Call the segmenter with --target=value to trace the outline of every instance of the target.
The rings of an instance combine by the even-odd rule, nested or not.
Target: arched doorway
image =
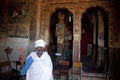
[[[73,16],[72,14],[68,9],[64,8],[60,8],[58,9],[51,15],[50,26],[50,41],[49,39],[50,43],[50,46],[49,53],[53,54],[51,56],[53,60],[53,62],[56,62],[60,60],[66,60],[70,62],[70,68],[72,65],[72,55],[73,39],[73,20],[72,16]]]
[[[108,56],[109,58],[108,49],[108,16],[106,12],[100,7],[93,7],[88,9],[87,9],[85,13],[83,13],[81,23],[82,21],[82,30],[81,37],[82,35],[81,42],[81,60],[83,63],[83,68],[84,66],[83,70],[89,72],[89,71],[92,72],[101,72],[106,71],[106,67],[108,67],[109,61]]]

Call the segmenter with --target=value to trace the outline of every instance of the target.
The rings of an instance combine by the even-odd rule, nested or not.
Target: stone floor
[[[101,73],[82,72],[82,79],[80,79],[80,77],[77,75],[74,76],[75,78],[72,77],[71,79],[70,74],[69,77],[68,77],[69,79],[66,79],[66,77],[65,76],[60,76],[61,75],[57,76],[57,78],[55,77],[55,75],[54,76],[55,77],[54,80],[105,80],[105,74]],[[5,78],[0,77],[0,80],[20,80],[18,77],[16,77],[14,79],[9,79],[9,76],[8,77],[6,76],[6,79]],[[25,80],[25,79],[22,79],[22,80]],[[1,76],[1,75],[0,75]]]
[[[82,75],[82,80],[105,80],[105,75],[102,73],[93,73],[83,72]]]
[[[86,72],[83,72],[82,74],[82,78],[80,79],[79,77],[75,76],[76,78],[71,77],[73,78],[71,79],[70,75],[69,74],[69,79],[65,79],[67,78],[64,76],[61,77],[61,79],[59,78],[53,80],[106,80],[105,79],[105,75],[102,73],[92,73],[88,72],[90,73]]]
[[[82,77],[82,80],[106,80],[104,78],[100,78],[88,77]]]

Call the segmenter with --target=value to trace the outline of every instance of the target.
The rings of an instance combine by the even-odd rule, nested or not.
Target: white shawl
[[[28,57],[32,56],[32,57],[34,61],[31,65],[27,72],[26,76],[26,80],[53,80],[53,74],[52,73],[53,67],[51,59],[47,52],[44,52],[42,56],[40,57],[37,56],[36,52],[32,52]]]

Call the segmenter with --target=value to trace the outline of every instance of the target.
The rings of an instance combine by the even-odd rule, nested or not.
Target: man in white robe
[[[47,51],[45,51],[45,46],[46,42],[45,44],[44,40],[40,39],[41,40],[37,40],[35,43],[36,52],[35,50],[35,52],[31,52],[30,55],[29,54],[25,61],[25,64],[24,61],[23,56],[20,56],[20,60],[22,67],[20,71],[20,72],[22,76],[25,75],[26,75],[26,80],[53,80],[53,73],[52,75],[53,67],[52,62],[50,57]]]

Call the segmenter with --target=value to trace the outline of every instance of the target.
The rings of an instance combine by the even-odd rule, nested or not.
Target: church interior
[[[44,39],[46,43],[46,50],[49,54],[52,60],[53,66],[53,72],[54,80],[120,80],[120,63],[119,59],[120,55],[120,37],[119,33],[120,29],[119,25],[120,25],[120,0],[0,0],[0,80],[25,80],[24,77],[19,75],[20,65],[19,58],[22,53],[27,57],[29,53],[35,50],[34,43],[37,39]]]

